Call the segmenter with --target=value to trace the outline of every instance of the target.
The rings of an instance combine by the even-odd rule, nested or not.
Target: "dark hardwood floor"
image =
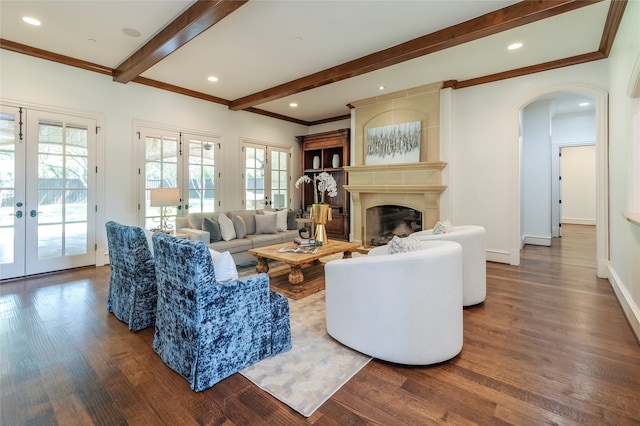
[[[527,246],[522,253],[522,266],[487,263],[487,302],[464,310],[464,346],[461,354],[448,362],[426,367],[403,367],[373,360],[307,420],[251,383],[237,373],[201,393],[190,391],[187,382],[167,368],[151,348],[153,328],[133,333],[105,309],[109,275],[109,267],[90,268],[0,283],[0,424],[5,425],[183,425],[316,424],[321,425],[398,424],[561,425],[640,425],[640,347],[607,281],[595,277],[595,238],[592,226],[566,226],[565,236],[548,247]]]

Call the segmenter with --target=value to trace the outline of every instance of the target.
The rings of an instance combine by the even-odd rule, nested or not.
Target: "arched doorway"
[[[521,175],[523,168],[522,158],[524,153],[522,149],[522,130],[521,113],[523,109],[534,102],[552,99],[556,93],[572,93],[594,99],[595,103],[595,135],[596,157],[596,261],[597,276],[607,278],[608,246],[608,190],[607,135],[607,115],[608,109],[606,92],[596,89],[580,86],[574,86],[570,85],[550,88],[534,93],[524,99],[515,106],[513,112],[516,132],[513,138],[515,149],[514,164],[512,170],[512,179],[519,184],[515,186],[518,194],[513,198],[514,226],[512,233],[512,253],[517,253],[517,259],[512,259],[512,264],[519,264],[519,253],[523,243],[522,236],[522,231],[524,224],[522,203]]]

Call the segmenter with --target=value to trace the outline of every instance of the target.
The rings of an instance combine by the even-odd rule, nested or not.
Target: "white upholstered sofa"
[[[427,241],[454,241],[458,243],[462,246],[463,254],[463,305],[468,306],[475,305],[483,302],[486,297],[486,232],[484,227],[473,225],[462,225],[460,226],[453,226],[451,231],[446,233],[434,234],[433,229],[416,232],[410,236]]]
[[[330,261],[325,266],[326,298],[326,324],[329,335],[345,345],[370,356],[386,361],[410,365],[427,365],[451,359],[461,351],[463,342],[462,275],[462,248],[458,243],[441,241],[427,242],[420,242],[420,250],[389,255],[387,246],[376,247],[366,256]]]

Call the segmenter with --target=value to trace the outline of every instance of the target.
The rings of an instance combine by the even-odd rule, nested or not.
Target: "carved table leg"
[[[304,277],[302,273],[302,270],[301,265],[290,265],[291,270],[288,279],[289,283],[293,285],[297,285],[303,283]]]
[[[257,257],[258,261],[257,265],[256,266],[256,271],[259,273],[263,273],[261,272],[267,273],[269,270],[269,266],[267,260],[267,258],[263,257]]]

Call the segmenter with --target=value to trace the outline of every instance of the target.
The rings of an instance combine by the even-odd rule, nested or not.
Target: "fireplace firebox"
[[[405,237],[414,232],[422,230],[422,213],[418,210],[402,206],[394,205],[384,205],[372,207],[366,209],[366,236],[365,241],[368,246],[378,246],[387,244],[394,236]]]

